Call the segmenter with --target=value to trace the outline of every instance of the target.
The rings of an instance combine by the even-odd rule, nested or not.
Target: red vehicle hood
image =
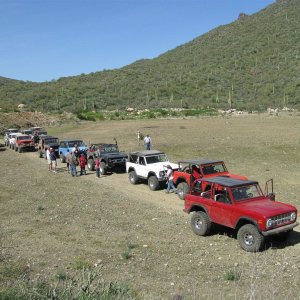
[[[245,200],[240,202],[236,202],[236,205],[241,209],[248,213],[251,211],[266,217],[266,218],[271,217],[282,214],[294,211],[296,211],[296,209],[294,206],[287,204],[270,200],[265,198],[259,198],[256,200]]]

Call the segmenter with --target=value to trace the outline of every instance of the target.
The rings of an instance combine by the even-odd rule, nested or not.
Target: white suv
[[[142,180],[147,180],[150,189],[154,191],[159,188],[160,184],[166,183],[166,177],[165,177],[167,169],[166,166],[169,165],[171,166],[173,170],[178,169],[178,164],[170,163],[165,153],[160,151],[154,150],[147,150],[145,151],[133,152],[129,154],[128,160],[126,163],[126,171],[129,175],[129,179],[130,183],[135,184]]]

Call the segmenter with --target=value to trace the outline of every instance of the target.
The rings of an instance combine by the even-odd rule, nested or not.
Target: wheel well
[[[176,182],[177,185],[183,182],[186,182],[187,183],[185,178],[183,177],[179,177]]]
[[[251,224],[257,227],[258,228],[256,221],[252,220],[248,218],[240,218],[237,223],[235,227],[236,230],[238,230],[243,226],[247,224]]]
[[[128,170],[128,173],[132,171],[134,171],[136,170],[132,167],[131,166]]]
[[[194,205],[190,210],[190,212],[201,211],[205,212],[206,213],[207,213],[204,207],[203,207],[199,205]]]
[[[147,179],[148,178],[150,177],[153,176],[157,177],[155,173],[154,172],[150,172],[149,171]]]

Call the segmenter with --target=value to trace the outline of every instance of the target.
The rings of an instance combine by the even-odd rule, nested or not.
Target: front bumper
[[[273,229],[267,231],[263,231],[261,232],[263,236],[268,236],[281,233],[282,232],[290,231],[291,230],[295,227],[299,225],[299,223],[297,222],[290,224]]]

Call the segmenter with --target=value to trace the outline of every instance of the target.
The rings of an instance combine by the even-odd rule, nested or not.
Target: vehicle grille
[[[274,226],[280,226],[291,222],[291,213],[284,213],[286,214],[282,214],[271,218],[273,225]]]

